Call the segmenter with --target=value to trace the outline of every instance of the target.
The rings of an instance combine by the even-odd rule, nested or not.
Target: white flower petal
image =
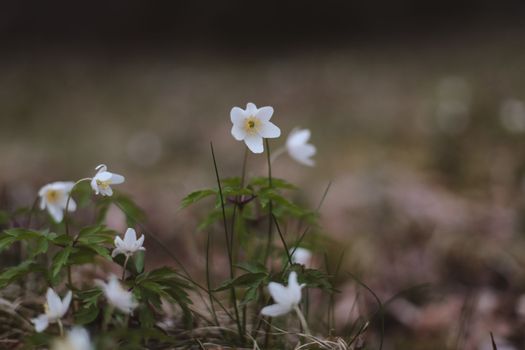
[[[247,103],[246,111],[246,115],[248,116],[252,116],[256,114],[258,110],[257,109],[256,105],[250,102],[251,103]]]
[[[245,118],[246,118],[245,111],[238,107],[233,107],[230,113],[230,118],[232,122],[234,125],[238,124],[242,124]]]
[[[311,135],[311,133],[309,129],[294,129],[289,135],[287,139],[287,146],[291,146],[302,145],[308,142],[309,139]]]
[[[53,316],[59,314],[61,310],[62,306],[62,302],[60,298],[57,294],[52,288],[48,288],[46,295],[46,299],[48,307],[49,312],[48,313]]]
[[[61,312],[60,317],[62,317],[66,314],[71,302],[72,298],[72,291],[68,291],[68,292],[64,298],[61,303]]]
[[[48,327],[49,323],[48,317],[44,314],[40,315],[36,318],[31,319],[31,322],[34,324],[36,332],[40,332],[39,333],[43,331]]]
[[[262,314],[266,316],[275,317],[283,315],[291,311],[291,307],[287,305],[275,304],[264,307],[261,311],[261,315]]]
[[[297,304],[300,302],[301,298],[301,290],[304,285],[299,285],[297,279],[297,273],[294,271],[292,271],[289,276],[288,282],[288,286],[287,287],[289,292],[289,296],[292,298],[292,302],[293,304]]]
[[[92,189],[95,193],[97,196],[99,193],[99,189],[96,181],[96,177],[95,177],[91,180],[90,184]]]
[[[274,282],[270,282],[268,286],[268,289],[270,294],[275,302],[279,304],[287,305],[291,305],[294,299],[288,288],[284,286],[281,284]]]
[[[123,253],[125,253],[119,248],[115,248],[112,252],[111,257],[112,255],[112,258],[116,257],[118,254]]]
[[[265,138],[276,138],[280,136],[281,132],[279,128],[274,124],[268,121],[269,122],[263,122],[259,130],[259,135]]]
[[[256,114],[256,118],[257,116],[261,121],[266,122],[270,120],[274,112],[274,111],[273,107],[269,106],[264,106],[266,107],[261,107]]]
[[[263,144],[263,140],[261,136],[257,135],[247,135],[244,139],[244,141],[247,147],[254,153],[263,153],[264,149]]]
[[[246,134],[246,133],[242,127],[242,126],[234,124],[232,127],[231,132],[232,136],[238,141],[242,141],[245,138]]]
[[[127,246],[133,245],[136,240],[137,240],[136,235],[136,231],[132,228],[128,228],[126,232],[125,231],[124,242]]]
[[[57,206],[58,205],[53,205],[47,204],[47,209],[49,213],[52,217],[54,221],[58,223],[62,222],[63,218],[63,209]]]
[[[69,202],[68,209],[69,212],[74,212],[76,210],[77,206],[75,201],[71,198]],[[66,209],[66,205],[64,205],[64,210]],[[67,199],[66,200],[67,202]]]
[[[125,177],[119,174],[112,173],[111,180],[110,179],[111,184],[120,184],[124,182],[125,181]]]

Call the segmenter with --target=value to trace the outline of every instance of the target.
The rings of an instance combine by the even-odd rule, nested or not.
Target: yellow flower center
[[[48,303],[47,302],[44,304],[44,308],[45,314],[49,314],[49,310],[50,311]]]
[[[46,199],[48,203],[56,203],[59,199],[60,195],[59,191],[53,190],[49,190],[46,194]]]
[[[261,125],[261,120],[253,116],[249,116],[251,117],[246,118],[244,124],[244,130],[249,134],[254,134],[258,132]]]
[[[97,179],[96,182],[98,187],[104,190],[108,188],[109,188],[110,182],[108,181],[102,181]]]

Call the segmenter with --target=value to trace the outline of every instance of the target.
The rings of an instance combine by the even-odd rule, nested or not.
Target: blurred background
[[[0,4],[0,187],[3,207],[9,210],[31,204],[38,189],[49,181],[78,179],[94,174],[94,166],[105,162],[113,172],[125,174],[128,181],[121,187],[145,209],[151,226],[187,263],[202,259],[201,239],[195,231],[201,212],[192,208],[179,212],[181,198],[193,190],[215,185],[208,142],[214,143],[222,176],[238,176],[244,147],[230,136],[229,109],[251,102],[275,107],[274,121],[285,135],[296,126],[312,129],[312,141],[317,147],[316,168],[305,168],[283,155],[274,165],[274,175],[301,185],[300,199],[315,209],[328,181],[334,182],[320,212],[324,233],[347,248],[344,269],[359,275],[384,300],[407,288],[429,282],[422,295],[396,298],[387,313],[385,349],[491,349],[489,332],[493,332],[499,349],[525,348],[525,259],[524,250],[525,196],[525,3],[518,1],[334,1],[258,1],[159,1],[66,2],[19,1]],[[355,283],[342,280],[337,301],[338,318],[345,322],[356,294]],[[265,174],[265,158],[253,155],[249,159],[249,174]],[[171,262],[161,253],[148,255],[158,264]],[[276,148],[284,144],[285,137],[270,142]],[[148,251],[158,249],[149,241]]]

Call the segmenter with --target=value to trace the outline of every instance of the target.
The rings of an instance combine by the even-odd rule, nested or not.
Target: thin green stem
[[[228,233],[226,216],[224,200],[220,178],[217,165],[216,158],[214,152],[213,144],[210,141],[210,146],[212,155],[215,173],[219,191],[222,213],[224,229],[227,248],[229,261],[230,278],[233,280],[234,273],[233,269],[233,265],[232,254],[231,248],[227,242],[229,237]],[[230,290],[234,308],[235,315],[235,319],[237,326],[241,343],[244,343],[245,338],[240,319],[235,288],[232,284]]]
[[[273,204],[271,199],[268,204],[268,208],[269,212],[268,217],[268,226],[267,243],[265,251],[264,260],[264,265],[267,265],[268,259],[271,254],[271,247],[273,238],[272,221]],[[270,190],[273,187],[272,182],[271,158],[271,153],[269,145],[268,139],[265,139],[267,153],[268,176],[268,182]]]
[[[298,306],[295,306],[294,309],[300,321],[302,327],[306,335],[311,335],[308,325],[305,318],[303,314]]]
[[[62,338],[64,335],[64,331],[62,322],[59,318],[57,322],[58,323],[60,335]]]
[[[122,275],[121,280],[124,282],[125,281],[126,269],[130,256],[127,254],[126,253],[125,261],[123,267]]]
[[[220,326],[216,313],[215,307],[213,299],[213,295],[211,286],[210,267],[210,256],[211,238],[211,234],[209,230],[208,231],[207,235],[206,250],[206,280],[208,295],[210,306],[210,310],[212,314],[214,322],[216,326]]]
[[[288,261],[289,264],[292,265],[292,255],[291,255],[286,242],[283,235],[277,220],[275,216],[273,214],[272,217],[275,224],[280,238],[284,248]]]
[[[110,305],[109,305],[107,309],[105,311],[102,327],[102,331],[105,332],[107,332],[110,321],[114,310],[114,307]]]

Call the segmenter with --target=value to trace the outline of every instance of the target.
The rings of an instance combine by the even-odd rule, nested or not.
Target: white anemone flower
[[[268,286],[268,290],[276,304],[271,305],[264,307],[261,311],[262,315],[274,317],[286,314],[292,310],[297,310],[301,299],[301,291],[305,284],[299,285],[297,279],[297,273],[293,271],[289,274],[288,281],[288,285],[285,287],[284,285],[274,282],[270,282]]]
[[[124,176],[107,171],[107,166],[104,164],[100,164],[94,169],[98,171],[95,176],[91,180],[91,186],[94,191],[96,195],[100,194],[104,196],[112,196],[113,192],[111,185],[122,184],[125,180]]]
[[[311,166],[315,165],[314,159],[310,158],[316,154],[316,147],[308,142],[309,138],[310,140],[311,133],[309,129],[301,129],[295,128],[289,133],[286,143],[286,148],[289,155],[295,160],[300,163],[304,165]]]
[[[120,283],[115,275],[109,275],[109,281],[106,283],[100,280],[96,281],[97,285],[102,289],[105,296],[109,304],[121,311],[129,315],[138,305],[135,301],[131,292],[124,289]]]
[[[51,348],[53,350],[93,350],[94,348],[87,330],[81,327],[73,327],[67,334],[65,338],[61,338],[54,341]]]
[[[312,256],[312,252],[307,249],[299,247],[295,248],[291,248],[289,252],[293,255],[291,257],[292,263],[308,266],[310,263]]]
[[[128,258],[136,252],[140,250],[146,250],[143,246],[144,240],[144,234],[137,240],[136,231],[132,228],[128,228],[124,236],[124,241],[118,236],[114,239],[115,248],[112,253],[112,257],[118,256],[116,255],[120,254],[124,254]]]
[[[41,332],[45,330],[50,323],[59,322],[61,318],[65,315],[68,309],[72,299],[72,293],[70,290],[62,300],[52,288],[48,288],[46,295],[45,313],[38,316],[37,318],[31,319],[31,321],[34,325],[37,332]]]
[[[40,209],[42,210],[46,209],[54,220],[59,224],[63,219],[64,215],[64,211],[66,208],[67,199],[71,191],[74,186],[74,182],[54,182],[44,186],[39,190],[38,194],[40,198]],[[76,210],[76,204],[74,200],[70,199],[68,207],[68,211],[72,212]]]
[[[255,104],[251,103],[248,103],[245,110],[238,107],[233,107],[230,113],[230,117],[233,124],[231,131],[234,138],[239,141],[244,141],[247,147],[254,153],[261,153],[264,151],[263,138],[276,138],[280,136],[281,132],[279,128],[270,121],[274,111],[272,107],[268,106],[257,108]]]

